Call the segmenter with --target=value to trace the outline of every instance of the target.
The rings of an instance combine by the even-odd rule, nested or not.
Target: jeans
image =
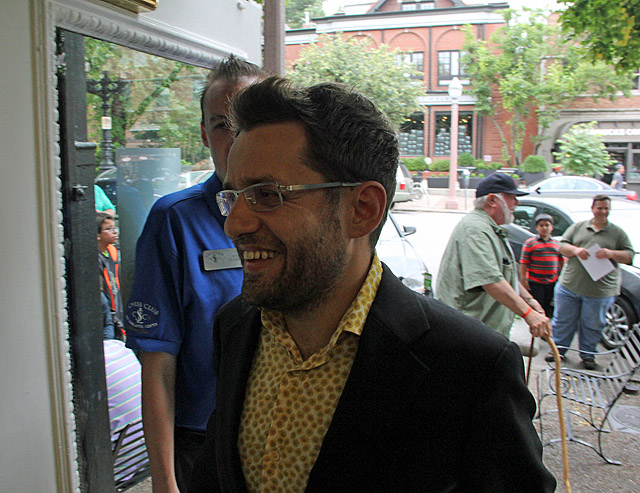
[[[569,347],[576,332],[579,331],[579,347],[582,359],[593,359],[594,355],[584,354],[585,350],[593,353],[597,352],[597,345],[601,338],[601,334],[606,324],[606,313],[616,297],[591,297],[578,295],[558,282],[555,289],[554,298],[554,315],[552,321],[554,342],[559,346]]]

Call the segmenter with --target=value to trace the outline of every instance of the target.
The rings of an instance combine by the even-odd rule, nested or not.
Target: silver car
[[[532,195],[557,196],[593,196],[601,194],[607,195],[611,197],[616,197],[625,198],[629,200],[637,200],[637,195],[635,191],[631,190],[622,190],[616,189],[601,181],[593,178],[580,176],[559,176],[546,178],[533,183],[528,187]]]
[[[416,232],[416,227],[402,226],[397,222],[392,213],[389,213],[376,247],[376,251],[379,257],[406,286],[419,293],[431,296],[431,275],[428,271],[427,267],[411,243],[406,237]]]
[[[412,200],[413,180],[409,171],[403,163],[400,163],[397,169],[396,178],[396,187],[393,202],[404,202]]]

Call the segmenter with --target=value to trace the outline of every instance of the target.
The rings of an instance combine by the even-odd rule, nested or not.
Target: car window
[[[536,206],[518,205],[514,210],[514,223],[519,226],[530,231],[533,226],[533,222],[536,211]]]
[[[567,179],[562,178],[555,178],[541,185],[540,188],[542,191],[557,190],[565,190],[569,188],[569,184]]]
[[[590,181],[582,180],[578,180],[580,181],[576,181],[576,189],[583,190],[598,190],[602,188],[595,183]]]
[[[567,218],[562,215],[556,210],[545,206],[541,206],[539,213],[549,214],[554,220],[554,229],[552,234],[555,238],[555,236],[562,236],[571,223]]]

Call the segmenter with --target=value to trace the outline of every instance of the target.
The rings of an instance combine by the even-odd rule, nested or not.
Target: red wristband
[[[523,319],[532,312],[532,307],[530,306],[529,305],[528,309],[522,316]]]

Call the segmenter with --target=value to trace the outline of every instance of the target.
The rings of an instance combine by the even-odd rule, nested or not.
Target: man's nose
[[[244,234],[256,232],[260,227],[260,220],[256,212],[250,209],[244,194],[240,194],[231,209],[226,219],[224,228],[226,236],[233,240]]]

